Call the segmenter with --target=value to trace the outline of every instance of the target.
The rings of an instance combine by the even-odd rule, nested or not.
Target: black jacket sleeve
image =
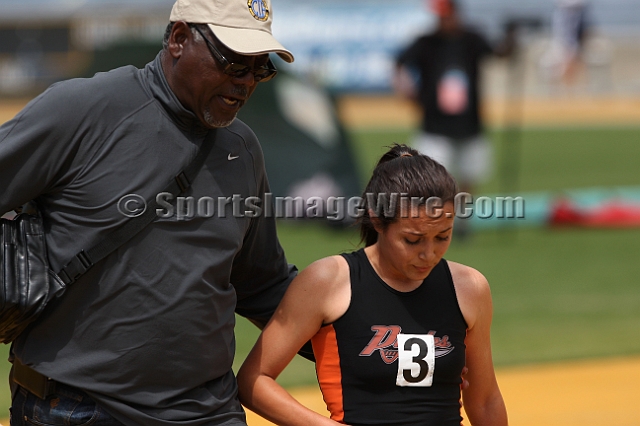
[[[260,204],[261,212],[252,218],[243,240],[243,246],[234,259],[231,274],[231,283],[235,286],[237,297],[237,305],[236,312],[255,323],[265,325],[275,310],[288,286],[297,273],[295,266],[288,264],[282,248],[278,239],[275,219],[272,215],[266,214],[264,205],[270,198],[265,195],[270,192],[262,151],[254,134],[246,125],[239,129],[244,140],[248,151],[253,158],[253,169],[256,192],[261,200]]]
[[[7,212],[35,198],[41,194],[55,191],[58,184],[63,181],[77,150],[78,145],[73,141],[78,139],[76,130],[81,117],[74,112],[76,105],[73,94],[64,92],[60,84],[56,84],[32,101],[12,119],[0,127],[0,214]]]
[[[275,218],[271,215],[266,214],[265,203],[270,202],[270,197],[266,196],[270,191],[265,169],[262,152],[257,142],[250,150],[254,158],[254,170],[257,183],[258,193],[261,198],[261,214],[253,218],[248,231],[245,236],[242,249],[234,259],[231,277],[231,281],[235,288],[238,300],[236,309],[236,313],[248,319],[260,328],[264,327],[273,314],[290,283],[297,274],[297,269],[294,265],[288,264],[284,253],[278,239]],[[301,356],[313,361],[314,355],[309,341],[299,352]]]

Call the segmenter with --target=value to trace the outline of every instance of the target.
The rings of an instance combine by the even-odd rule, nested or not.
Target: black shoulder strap
[[[147,207],[143,214],[133,218],[107,236],[104,240],[87,250],[82,250],[74,256],[72,260],[63,267],[57,274],[67,286],[74,282],[92,266],[113,252],[152,222],[157,218],[156,210],[159,206],[155,198],[147,202]],[[193,161],[169,183],[163,192],[169,192],[175,197],[185,193],[199,172],[214,145],[210,138],[206,138]]]

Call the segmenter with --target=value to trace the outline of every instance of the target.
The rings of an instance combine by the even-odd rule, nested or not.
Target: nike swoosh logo
[[[239,154],[238,156],[232,156],[230,152],[228,155],[228,159],[229,161],[239,158]]]

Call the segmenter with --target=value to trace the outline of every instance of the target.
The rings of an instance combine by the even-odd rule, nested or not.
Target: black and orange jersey
[[[354,426],[383,425],[459,426],[462,419],[460,415],[460,394],[461,372],[465,364],[465,340],[467,326],[460,309],[447,262],[443,258],[418,288],[410,292],[399,292],[387,285],[376,273],[362,249],[356,252],[343,255],[349,264],[351,285],[351,302],[345,314],[333,323],[323,327],[312,340],[319,383],[332,419]]]

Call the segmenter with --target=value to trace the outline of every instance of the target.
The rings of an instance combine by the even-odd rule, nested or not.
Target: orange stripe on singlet
[[[319,384],[325,402],[333,420],[342,423],[344,419],[343,392],[341,380],[342,378],[336,334],[333,325],[329,325],[322,328],[312,339],[313,350],[316,360],[316,370]]]

